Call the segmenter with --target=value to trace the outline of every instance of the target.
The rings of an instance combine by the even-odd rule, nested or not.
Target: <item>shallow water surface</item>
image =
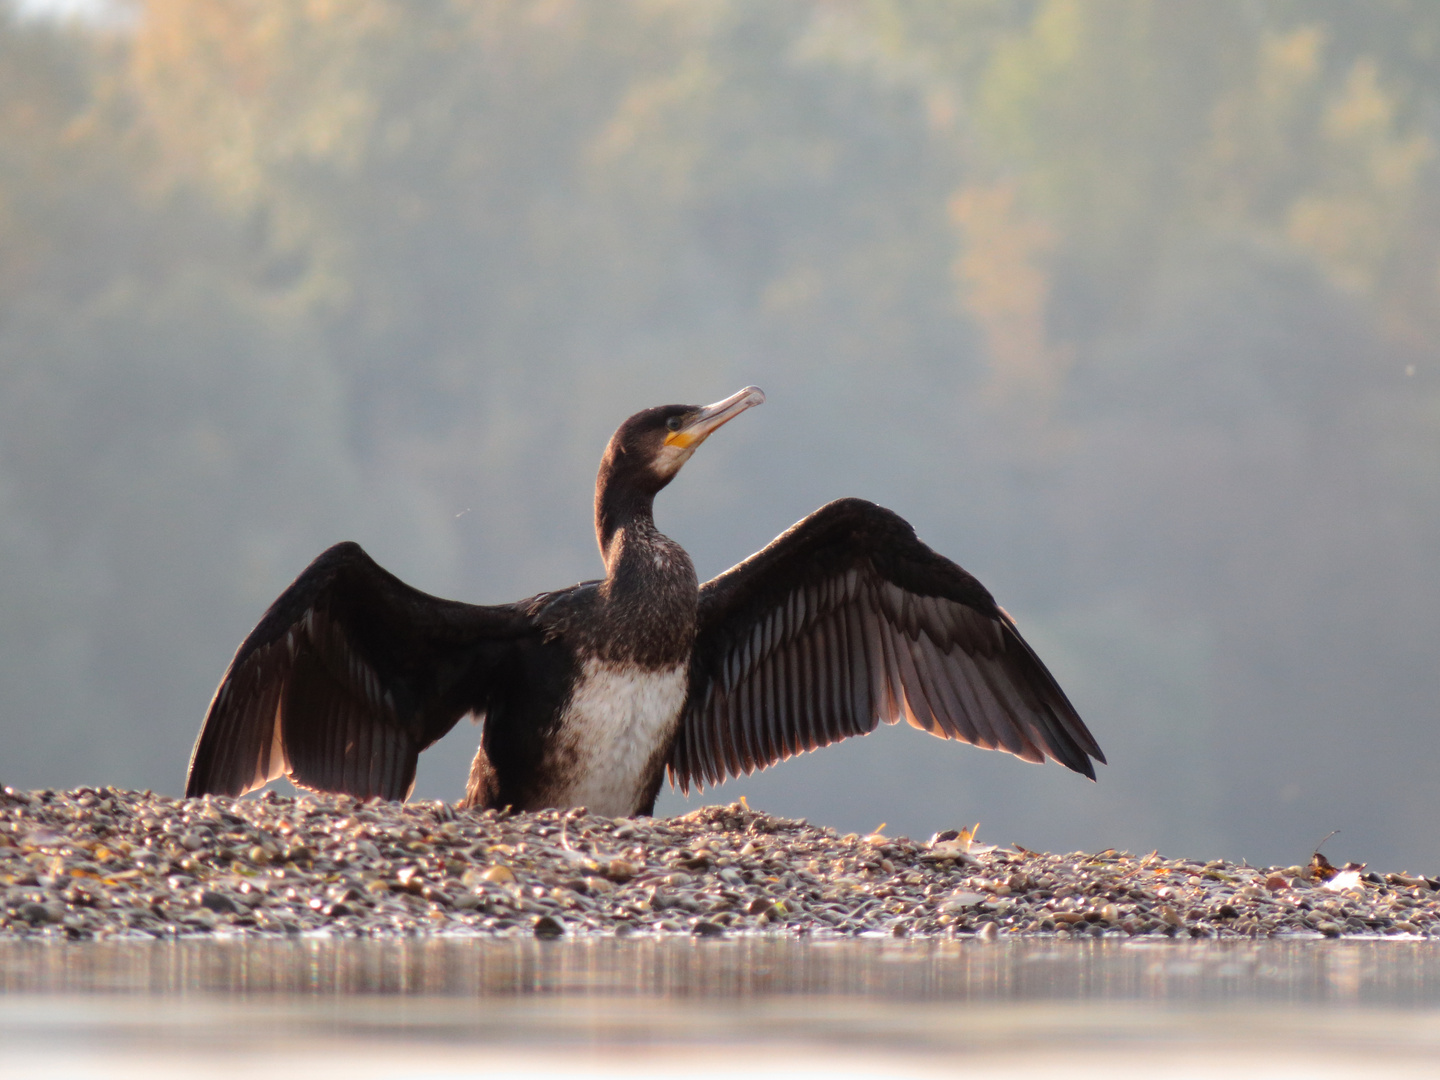
[[[805,941],[755,938],[716,941],[640,940],[181,941],[168,943],[0,944],[0,1068],[8,1075],[237,1075],[270,1068],[278,1074],[443,1077],[568,1073],[647,1075],[965,1075],[996,1070],[1041,1075],[1062,1065],[1067,1073],[1206,1075],[1232,1067],[1289,1075],[1352,1075],[1382,1066],[1388,1075],[1440,1075],[1440,944],[1412,941],[1327,941],[1231,943]]]

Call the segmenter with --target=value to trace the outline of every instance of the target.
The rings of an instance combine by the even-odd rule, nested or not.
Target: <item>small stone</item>
[[[549,915],[539,915],[533,922],[533,932],[535,937],[543,939],[555,939],[564,935],[565,931],[564,925],[557,919]]]
[[[366,839],[359,839],[350,843],[350,848],[363,857],[370,860],[376,860],[380,858],[380,852],[378,846]]]
[[[984,903],[990,898],[986,894],[970,891],[961,891],[955,893],[941,908],[942,913],[955,914]]]
[[[199,903],[201,907],[217,913],[236,914],[242,910],[228,895],[211,890],[203,890],[199,897]]]
[[[692,927],[693,935],[700,937],[719,937],[724,936],[726,932],[725,927],[717,923],[705,920],[697,920]]]
[[[57,912],[49,905],[31,901],[22,904],[17,911],[18,915],[33,925],[58,922],[63,916],[63,911]]]
[[[507,866],[502,864],[497,864],[488,868],[481,876],[482,880],[493,883],[511,883],[516,881],[515,873]]]

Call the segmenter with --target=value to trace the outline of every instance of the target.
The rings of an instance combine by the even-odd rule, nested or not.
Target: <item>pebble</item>
[[[561,937],[565,932],[564,925],[556,918],[550,915],[540,915],[535,918],[533,925],[533,933],[537,938],[550,939]]]
[[[1262,867],[1117,852],[1053,854],[979,846],[953,829],[924,842],[874,833],[861,837],[765,814],[742,803],[709,807],[675,818],[609,819],[578,810],[523,813],[459,810],[442,803],[392,803],[329,795],[181,799],[111,788],[29,792],[0,789],[0,937],[65,940],[294,935],[385,938],[442,935],[568,937],[639,934],[724,938],[733,935],[964,937],[991,942],[1015,936],[1205,938],[1405,936],[1440,939],[1440,879],[1326,867],[1327,880],[1311,866]]]

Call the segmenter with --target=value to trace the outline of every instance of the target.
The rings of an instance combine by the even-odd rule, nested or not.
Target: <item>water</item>
[[[1006,1075],[1207,1076],[1230,1070],[1274,1076],[1440,1075],[1440,944],[1411,941],[1212,943],[734,940],[709,942],[602,939],[570,942],[439,940],[361,942],[308,939],[76,945],[0,943],[0,1071],[9,1076],[303,1075],[317,1077],[620,1076],[855,1076]]]

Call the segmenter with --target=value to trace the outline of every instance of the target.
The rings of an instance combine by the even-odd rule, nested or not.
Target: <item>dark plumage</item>
[[[241,794],[283,774],[305,788],[395,799],[409,795],[419,754],[468,714],[485,722],[463,804],[523,809],[583,805],[610,816],[651,812],[666,770],[681,790],[719,782],[902,718],[922,730],[1039,762],[1047,756],[1091,778],[1103,754],[1057,683],[979,581],[920,542],[904,519],[872,503],[846,498],[824,506],[743,562],[701,586],[686,552],[654,528],[652,501],[707,435],[764,396],[753,386],[709,407],[666,406],[637,413],[610,439],[597,478],[595,524],[607,577],[511,604],[480,606],[435,598],[408,587],[349,542],[328,549],[279,597],[239,649],[216,691],[191,757],[186,794]]]

